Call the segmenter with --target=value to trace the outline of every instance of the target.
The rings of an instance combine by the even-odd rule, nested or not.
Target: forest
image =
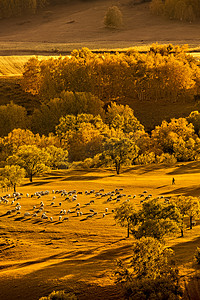
[[[161,15],[170,19],[177,19],[181,21],[193,22],[197,20],[200,16],[200,4],[198,0],[164,0],[166,1],[158,0],[147,1],[145,0],[141,0],[140,4],[141,3],[146,2],[150,2],[150,9],[152,13],[157,15]],[[40,9],[50,6],[48,5],[66,4],[70,4],[75,0],[13,0],[1,0],[0,5],[0,18],[6,18],[20,16],[27,14],[36,14]],[[134,5],[139,3],[133,0],[128,2],[129,5]],[[80,0],[83,2],[92,2],[95,0]]]
[[[182,47],[169,45],[163,46],[153,45],[147,53],[139,53],[133,49],[124,53],[106,54],[96,54],[85,48],[73,51],[70,56],[40,60],[36,57],[29,60],[25,66],[21,85],[26,92],[38,96],[40,100],[40,106],[34,109],[33,113],[28,115],[25,107],[18,105],[13,102],[0,106],[0,155],[1,167],[17,165],[25,169],[25,173],[32,182],[34,176],[53,168],[67,168],[72,164],[83,168],[114,167],[118,175],[122,166],[155,163],[170,165],[185,161],[198,161],[200,157],[200,115],[199,111],[193,111],[185,118],[173,118],[168,121],[164,120],[148,133],[134,114],[134,110],[125,104],[125,99],[142,104],[146,101],[158,104],[180,102],[183,106],[185,102],[193,102],[198,100],[200,85],[200,71],[198,63],[192,56],[186,53],[187,47]],[[38,159],[38,166],[26,166],[27,156],[34,160],[37,153]]]

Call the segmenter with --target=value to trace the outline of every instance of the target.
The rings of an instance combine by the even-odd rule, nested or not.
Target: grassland
[[[113,275],[116,259],[127,257],[131,255],[131,246],[134,241],[133,237],[126,239],[126,229],[115,224],[112,211],[120,204],[115,202],[106,202],[107,197],[95,197],[94,194],[85,195],[85,191],[105,189],[105,193],[118,188],[123,188],[123,193],[127,195],[121,199],[121,203],[131,194],[130,201],[140,208],[140,195],[145,190],[154,197],[176,195],[178,194],[200,196],[199,180],[200,162],[191,162],[171,168],[164,168],[160,166],[133,167],[132,169],[124,170],[118,177],[110,170],[101,170],[85,171],[81,170],[55,171],[42,177],[36,178],[32,184],[27,181],[17,190],[24,194],[19,201],[21,205],[21,216],[14,213],[7,215],[7,211],[13,208],[11,201],[7,204],[0,204],[0,228],[1,232],[0,243],[0,287],[2,299],[6,300],[25,299],[37,299],[41,296],[49,293],[53,290],[65,289],[74,291],[80,299],[122,299],[122,291],[119,286],[114,286],[114,280]],[[190,295],[190,299],[195,299],[198,292],[198,270],[193,261],[194,252],[199,243],[199,234],[200,222],[197,220],[197,226],[191,230],[187,229],[184,238],[175,237],[168,240],[167,245],[172,246],[175,251],[177,261],[182,277],[183,282],[189,283],[187,290]],[[62,190],[60,189],[83,191],[75,202],[66,200],[59,194],[52,194],[52,190]],[[53,216],[53,221],[41,219],[41,213],[36,217],[31,217],[34,211],[33,206],[39,207],[41,201],[44,201],[44,210],[49,217]],[[42,190],[49,190],[50,194],[39,199],[35,197],[26,197],[26,193],[32,194]],[[70,209],[69,220],[59,221],[60,209]],[[78,202],[83,213],[81,217],[76,215],[75,209]],[[98,212],[97,216],[89,217],[91,208]],[[171,185],[172,176],[176,178],[176,185]],[[102,217],[106,207],[108,211],[105,217]],[[24,217],[24,212],[30,212],[30,216]],[[55,196],[54,205],[51,205],[53,195]],[[95,204],[86,205],[93,199]],[[2,191],[1,196],[6,193]],[[137,196],[133,200],[133,195]]]

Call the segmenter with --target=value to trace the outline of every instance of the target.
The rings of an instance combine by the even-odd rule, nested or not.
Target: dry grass
[[[139,194],[146,190],[155,197],[162,195],[166,196],[179,194],[196,196],[200,195],[199,181],[200,163],[188,163],[174,168],[162,168],[158,166],[134,167],[130,170],[125,170],[118,177],[110,170],[85,171],[81,170],[63,171],[55,171],[40,178],[36,178],[32,184],[27,181],[18,189],[24,195],[19,202],[22,206],[21,215],[12,214],[6,215],[7,210],[12,209],[11,201],[7,204],[0,204],[0,227],[1,231],[0,246],[1,251],[0,266],[0,288],[3,299],[37,299],[44,294],[48,294],[54,289],[66,289],[74,291],[79,294],[79,298],[83,299],[107,297],[106,299],[121,299],[121,290],[113,286],[113,274],[116,259],[131,255],[131,247],[134,238],[126,239],[126,229],[115,224],[112,211],[120,204],[114,201],[106,202],[107,197],[102,198],[84,194],[85,190],[97,190],[104,188],[105,192],[111,191],[117,188],[123,188],[123,193],[127,195],[120,202],[125,200],[129,194],[137,196],[134,200],[131,196],[131,202],[140,207],[140,199]],[[188,229],[183,239],[177,238],[169,239],[168,244],[174,248],[176,256],[182,275],[196,272],[193,262],[194,251],[199,243],[198,230],[199,232],[199,224],[192,231]],[[66,200],[58,194],[52,194],[52,189],[57,190],[64,189],[82,191],[84,195],[78,195],[78,199],[74,202]],[[45,204],[44,209],[49,217],[53,216],[53,221],[41,219],[41,213],[36,217],[32,217],[34,204],[38,208],[41,201]],[[59,221],[60,209],[72,209],[68,221]],[[50,194],[39,199],[35,197],[25,197],[26,193],[32,194],[42,190],[49,190]],[[77,217],[75,211],[76,203],[80,203],[83,216]],[[91,208],[99,213],[92,218],[88,217]],[[172,176],[176,178],[176,185],[171,185]],[[31,217],[24,217],[24,212],[31,212]],[[50,205],[54,195],[56,196],[54,206]],[[108,208],[108,212],[103,219],[104,208]],[[91,200],[95,200],[94,204],[87,205]],[[58,206],[61,201],[63,206]]]

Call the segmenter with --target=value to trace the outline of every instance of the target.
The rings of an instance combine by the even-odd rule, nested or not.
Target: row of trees
[[[26,174],[32,182],[32,177],[52,168],[67,167],[69,163],[78,162],[78,165],[86,168],[99,167],[114,167],[118,175],[122,166],[125,165],[159,163],[164,163],[170,165],[174,164],[178,161],[184,161],[199,160],[200,152],[200,112],[193,112],[186,118],[173,119],[169,122],[163,121],[161,125],[152,130],[151,135],[145,132],[144,128],[134,115],[133,111],[130,107],[111,103],[102,119],[100,115],[85,114],[69,115],[62,116],[55,127],[54,132],[47,135],[38,135],[27,129],[14,129],[6,136],[0,138],[0,156],[1,166],[10,165],[18,165],[26,170]],[[14,114],[12,120],[14,128],[16,126]],[[20,118],[20,114],[17,114],[17,118]],[[10,106],[7,112],[10,113]]]
[[[165,241],[166,236],[173,235],[179,231],[180,231],[182,238],[184,235],[184,231],[187,225],[185,220],[189,219],[188,227],[192,230],[194,218],[199,217],[200,215],[200,202],[199,198],[190,196],[178,196],[176,197],[170,197],[170,203],[161,203],[158,199],[154,199],[150,200],[144,202],[141,209],[139,210],[133,205],[129,202],[126,202],[120,206],[115,210],[115,220],[123,227],[127,227],[127,237],[129,237],[130,231],[137,240],[143,237],[151,237],[157,239],[161,242]]]
[[[190,55],[186,54],[187,48],[169,45],[163,46],[153,45],[147,53],[140,53],[134,50],[129,50],[125,53],[107,54],[96,54],[85,48],[73,51],[70,56],[62,57],[61,55],[58,59],[40,60],[36,58],[32,58],[27,62],[23,76],[23,89],[34,94],[38,94],[43,102],[47,102],[51,99],[55,98],[59,98],[63,90],[75,92],[90,92],[106,103],[110,101],[122,101],[125,99],[130,99],[140,101],[149,100],[147,101],[160,102],[167,101],[172,102],[193,100],[195,95],[199,94],[200,82],[200,69],[196,60]]]
[[[0,18],[5,18],[13,16],[20,16],[28,13],[35,14],[38,9],[43,7],[47,5],[48,1],[46,0],[1,0],[0,3]]]
[[[192,22],[196,20],[196,19],[200,17],[200,4],[198,0],[164,0],[166,1],[158,0],[152,0],[151,4],[150,5],[150,9],[154,14],[167,16],[168,18],[173,19],[177,19],[181,21],[185,21]]]
[[[136,240],[133,246],[131,258],[118,262],[118,267],[116,273],[117,281],[125,286],[127,299],[182,299],[182,295],[183,291],[180,285],[180,278],[178,272],[178,268],[176,267],[174,253],[172,249],[166,247],[165,242],[166,237],[175,233],[179,230],[181,231],[181,236],[183,236],[183,230],[186,226],[186,217],[189,218],[189,225],[191,230],[193,217],[199,217],[200,211],[200,205],[199,198],[195,197],[176,196],[171,198],[169,203],[162,203],[157,199],[148,200],[144,202],[140,210],[136,209],[130,202],[126,202],[116,209],[114,218],[122,227],[127,227],[128,233],[128,238],[130,230]],[[199,263],[199,248],[194,255]]]

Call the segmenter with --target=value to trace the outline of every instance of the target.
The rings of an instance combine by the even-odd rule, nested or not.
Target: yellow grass
[[[0,77],[11,76],[19,76],[23,74],[24,68],[25,63],[32,57],[36,57],[33,55],[27,55],[25,56],[0,56]],[[37,56],[40,60],[44,59],[48,59],[52,56]],[[55,58],[59,56],[54,56]]]
[[[21,205],[21,215],[12,214],[6,216],[6,212],[14,207],[11,203],[12,199],[6,204],[0,204],[0,227],[1,231],[0,242],[1,255],[0,260],[0,289],[4,299],[18,299],[16,295],[20,295],[20,299],[37,299],[41,296],[49,293],[54,289],[70,288],[76,292],[80,290],[83,299],[90,299],[96,293],[106,298],[106,293],[110,293],[117,287],[113,287],[113,275],[116,259],[131,256],[131,246],[134,242],[134,238],[126,239],[126,229],[115,224],[112,211],[131,194],[131,200],[139,209],[141,198],[138,196],[146,190],[155,197],[162,195],[166,196],[178,194],[200,196],[199,179],[200,163],[187,163],[173,168],[164,168],[155,166],[137,167],[127,170],[116,176],[112,170],[101,170],[85,171],[81,170],[61,171],[55,171],[43,177],[35,178],[32,184],[27,181],[17,190],[24,194],[19,201]],[[199,244],[199,224],[192,230],[187,229],[184,238],[170,238],[167,243],[174,248],[178,264],[182,275],[187,276],[196,272],[195,266],[193,262],[194,251]],[[116,201],[106,202],[108,197],[95,197],[94,194],[84,195],[86,190],[93,190],[98,191],[103,187],[106,193],[122,187],[125,195],[118,204]],[[83,191],[76,201],[68,201],[59,194],[53,194],[51,190],[62,190],[60,189]],[[42,200],[44,204],[44,209],[48,217],[53,217],[53,221],[41,219],[41,213],[36,217],[32,217],[34,211],[33,206],[39,207]],[[30,195],[43,190],[49,190],[50,194],[39,199],[35,197],[26,197],[26,192]],[[60,209],[71,210],[68,221],[59,221]],[[78,202],[84,215],[77,218],[75,210]],[[91,208],[98,212],[97,216],[88,217]],[[107,299],[122,299],[117,289],[113,297]],[[53,196],[57,196],[54,205],[50,205]],[[171,178],[175,176],[176,184],[171,184]],[[108,211],[103,219],[104,208],[108,208]],[[24,212],[30,212],[31,216],[24,217]],[[95,200],[94,204],[87,205],[91,200]],[[63,206],[58,206],[60,201]],[[133,200],[133,195],[137,196]]]

